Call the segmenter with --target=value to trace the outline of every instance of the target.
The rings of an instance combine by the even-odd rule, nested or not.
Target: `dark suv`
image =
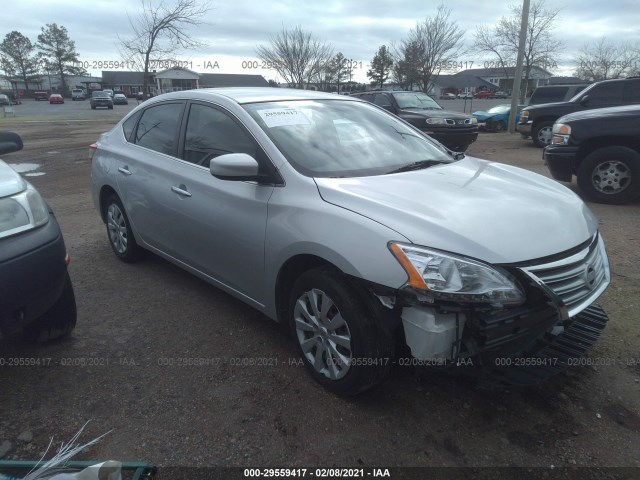
[[[463,152],[477,139],[478,131],[477,119],[473,116],[458,112],[446,111],[434,100],[424,93],[409,91],[372,91],[352,94],[352,96],[371,102],[393,113],[438,141],[451,150]]]
[[[100,106],[110,108],[108,109],[113,109],[113,100],[111,96],[107,92],[101,91],[94,91],[91,96],[90,103],[92,109],[95,109]]]
[[[583,90],[567,102],[548,103],[526,107],[522,112],[516,129],[524,136],[531,136],[535,145],[542,148],[551,143],[552,133],[552,127],[555,121],[562,116],[577,111],[625,105],[640,104],[640,76],[626,79],[607,80],[595,83]]]
[[[553,177],[558,180],[568,182],[576,175],[580,189],[592,200],[603,203],[619,204],[634,200],[640,196],[640,105],[606,108],[574,113],[562,117],[554,124],[552,142],[544,151],[544,158]]]

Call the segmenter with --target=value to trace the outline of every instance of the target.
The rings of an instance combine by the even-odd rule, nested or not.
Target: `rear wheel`
[[[299,277],[294,286],[290,297],[289,310],[289,324],[306,367],[314,378],[327,389],[340,395],[349,396],[359,393],[381,382],[388,373],[392,359],[394,340],[381,329],[354,289],[340,273],[327,268],[318,268],[306,272]]]
[[[496,132],[500,132],[504,131],[506,126],[504,121],[497,121],[494,125],[494,131]]]
[[[534,144],[538,147],[543,148],[551,143],[552,133],[553,121],[545,121],[537,124],[534,128],[532,133],[532,137]]]
[[[105,211],[106,225],[109,241],[112,248],[117,257],[128,263],[136,261],[139,257],[140,249],[137,244],[131,229],[129,221],[124,208],[119,198],[116,194],[112,194],[107,199],[105,203]]]
[[[626,147],[618,146],[610,146],[596,150],[583,159],[579,167],[577,178],[580,189],[591,199],[597,202],[612,204],[621,204],[629,202],[640,196],[640,153]]]
[[[74,292],[70,277],[67,271],[63,289],[59,298],[53,306],[44,314],[36,320],[24,328],[25,337],[32,342],[46,342],[69,335],[75,327],[77,318],[77,312]]]

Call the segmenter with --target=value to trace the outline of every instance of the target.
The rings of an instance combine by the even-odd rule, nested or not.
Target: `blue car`
[[[508,124],[511,105],[509,104],[502,104],[492,108],[487,111],[481,111],[473,112],[472,115],[477,119],[479,128],[491,131],[500,132],[506,130]],[[516,125],[517,124],[521,111],[525,105],[517,105]]]

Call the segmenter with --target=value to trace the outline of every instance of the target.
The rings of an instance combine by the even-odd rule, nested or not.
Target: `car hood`
[[[593,236],[597,228],[597,220],[580,198],[567,188],[552,180],[516,167],[467,157],[463,160],[450,164],[438,165],[422,170],[387,175],[355,178],[315,178],[320,195],[326,201],[370,218],[398,232],[398,240],[405,238],[416,244],[469,256],[493,263],[503,264],[527,261],[563,252],[584,242]]]
[[[473,112],[472,115],[481,121],[485,120],[494,116],[498,114],[495,114],[484,111],[476,111],[478,112]]]
[[[470,118],[470,115],[458,112],[449,111],[445,110],[428,110],[416,108],[409,108],[407,109],[401,109],[399,113],[405,114],[409,114],[423,117],[428,118],[440,118],[461,119],[465,119]]]
[[[625,105],[627,106],[622,106],[594,109],[586,110],[567,114],[555,122],[559,123],[564,122],[595,119],[600,119],[604,122],[612,118],[615,119],[623,119],[627,121],[634,121],[640,118],[640,105]]]
[[[26,189],[27,185],[26,181],[16,171],[3,161],[0,159],[0,198],[16,194]]]

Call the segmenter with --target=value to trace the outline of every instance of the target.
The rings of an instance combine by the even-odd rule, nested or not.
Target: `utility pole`
[[[515,131],[515,122],[517,107],[519,101],[523,67],[524,52],[527,33],[528,18],[529,14],[530,0],[523,0],[522,14],[521,21],[519,44],[514,81],[511,100],[511,108],[509,117],[508,132],[513,134]]]

